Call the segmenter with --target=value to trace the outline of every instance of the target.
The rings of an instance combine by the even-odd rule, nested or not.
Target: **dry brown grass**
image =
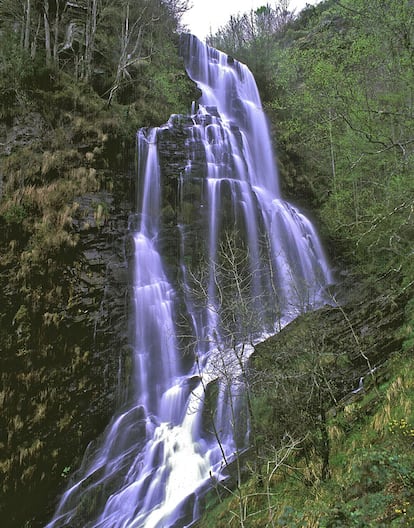
[[[396,409],[405,416],[411,416],[413,407],[412,400],[408,390],[412,385],[412,381],[410,376],[405,376],[403,371],[389,386],[385,395],[385,400],[373,417],[372,422],[372,426],[375,431],[380,434],[384,433],[392,419],[394,418],[395,410]]]
[[[342,428],[337,425],[333,424],[328,426],[328,433],[329,437],[332,442],[339,442],[345,435],[345,434]]]
[[[55,173],[55,175],[64,174],[70,166],[71,167],[81,164],[81,156],[78,151],[74,149],[68,150],[43,151],[41,166],[41,175],[46,176],[51,173]]]

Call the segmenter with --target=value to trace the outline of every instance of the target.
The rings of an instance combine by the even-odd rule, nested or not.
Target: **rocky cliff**
[[[129,269],[127,244],[128,218],[134,207],[134,151],[128,153],[119,141],[112,124],[97,120],[94,126],[87,126],[80,116],[68,115],[69,125],[65,130],[53,130],[39,114],[29,114],[17,117],[9,128],[4,128],[1,164],[3,200],[1,204],[0,323],[1,376],[0,409],[0,515],[7,527],[42,526],[50,515],[57,494],[80,459],[88,443],[97,437],[108,422],[118,401],[123,395],[117,384],[127,372],[128,354]],[[116,162],[115,151],[124,148],[125,159]],[[65,141],[56,146],[56,134],[65,135]]]

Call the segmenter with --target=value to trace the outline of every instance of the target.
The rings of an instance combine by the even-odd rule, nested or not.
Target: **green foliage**
[[[412,442],[414,437],[414,426],[408,423],[404,417],[399,420],[394,419],[390,422],[389,427],[389,432],[394,435],[398,438],[401,439],[401,438],[409,442]]]
[[[67,478],[71,471],[71,467],[69,466],[65,466],[62,471],[61,473],[61,477],[66,478]]]
[[[17,34],[8,29],[3,31],[0,36],[0,116],[6,123],[10,123],[13,116],[19,111],[19,107],[29,102],[30,94],[35,90],[44,90],[48,91],[54,88],[56,73],[55,69],[46,65],[38,59],[40,57],[32,57],[26,50],[21,47]]]
[[[177,56],[177,32],[182,14],[189,8],[186,0],[171,3],[150,0],[103,2],[88,0],[88,10],[75,3],[65,7],[60,3],[31,2],[31,9],[27,10],[23,4],[16,5],[6,0],[0,7],[0,116],[11,123],[12,118],[33,96],[33,92],[55,92],[54,98],[60,109],[81,111],[85,100],[85,89],[76,94],[76,85],[88,86],[110,104],[116,100],[123,105],[131,105],[141,98],[145,98],[146,106],[160,109],[149,118],[157,117],[159,121],[166,120],[178,101],[178,111],[183,110],[182,102],[190,84],[183,73],[182,65]],[[62,73],[73,79],[74,87],[68,83],[61,83]],[[152,105],[147,101],[158,98],[161,104]],[[39,93],[35,97],[42,99]]]
[[[24,205],[18,204],[10,204],[10,206],[3,212],[3,216],[7,224],[18,224],[22,222],[27,216],[27,212]]]
[[[394,525],[392,521],[400,521],[399,515],[405,510],[405,515],[410,504],[410,490],[412,486],[413,471],[411,466],[412,462],[412,457],[405,455],[393,454],[388,450],[382,448],[378,449],[361,449],[353,459],[349,467],[349,474],[343,482],[344,492],[341,503],[336,505],[332,512],[328,514],[326,520],[323,525],[327,527],[337,527],[346,525],[350,527],[379,526],[385,526]],[[404,505],[400,510],[397,505]]]
[[[105,202],[94,202],[93,206],[94,212],[94,218],[97,226],[100,227],[105,223],[108,216],[109,210],[109,205]]]
[[[352,11],[335,8],[323,12],[313,30],[313,38],[306,48],[295,47],[291,56],[301,73],[299,80],[303,80],[291,94],[288,105],[295,115],[304,116],[299,134],[289,138],[290,143],[296,143],[299,147],[305,143],[315,159],[315,170],[325,173],[328,184],[327,199],[323,203],[322,216],[332,237],[348,239],[349,248],[348,256],[358,262],[366,273],[380,273],[398,266],[406,253],[405,238],[399,235],[401,229],[412,230],[411,208],[413,203],[413,161],[408,152],[411,139],[410,130],[412,121],[409,101],[413,72],[401,68],[401,61],[408,59],[408,51],[400,47],[398,58],[392,55],[390,49],[395,34],[387,29],[388,14],[382,13],[380,18],[376,2],[352,3]],[[316,126],[319,132],[314,136],[312,129]],[[401,8],[408,2],[400,2]]]
[[[17,40],[13,34],[9,33],[3,36],[3,44],[0,47],[0,117],[7,122],[13,114],[13,108],[17,105],[22,92],[23,85],[26,85],[27,78],[31,76],[33,72],[33,64],[29,56],[25,51],[20,49]],[[4,43],[7,39],[7,47]]]
[[[404,339],[403,345],[403,349],[408,352],[412,352],[414,349],[414,299],[410,299],[407,303],[406,308],[406,324],[400,329],[399,333]]]
[[[408,0],[385,3],[375,0],[339,2],[323,2],[307,9],[297,18],[277,27],[267,28],[261,40],[257,36],[236,41],[229,36],[237,34],[237,27],[225,26],[212,41],[223,45],[227,51],[246,61],[257,75],[261,91],[277,132],[284,192],[295,199],[317,208],[316,212],[323,232],[340,248],[348,262],[359,266],[360,272],[367,275],[386,275],[399,281],[404,276],[409,283],[413,278],[413,257],[409,242],[413,236],[414,176],[412,90],[414,79],[412,34],[414,30],[413,4]]]

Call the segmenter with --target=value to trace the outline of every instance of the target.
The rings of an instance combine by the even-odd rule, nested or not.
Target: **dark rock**
[[[326,306],[316,311],[300,316],[274,336],[256,346],[252,359],[252,366],[257,362],[262,364],[263,360],[272,362],[289,361],[289,356],[299,355],[313,346],[323,347],[322,353],[332,357],[337,369],[336,376],[337,400],[356,389],[362,376],[374,374],[369,372],[381,366],[393,353],[400,351],[402,340],[397,331],[404,323],[404,308],[409,294],[406,290],[402,295],[389,290],[371,298],[368,291],[361,287],[359,291],[352,290],[352,295],[339,295],[343,300],[343,304],[335,306]]]
[[[13,120],[12,127],[7,127],[4,125],[0,125],[0,155],[10,155],[14,150],[31,144],[35,141],[40,140],[46,129],[46,123],[40,114],[36,112],[27,112],[17,116]]]
[[[129,172],[117,176],[117,194],[106,192],[92,193],[77,197],[78,208],[72,226],[79,239],[75,252],[67,258],[67,264],[54,264],[56,271],[39,270],[39,276],[32,275],[26,287],[27,301],[15,286],[17,269],[1,267],[0,284],[1,319],[0,338],[2,349],[0,372],[4,408],[0,416],[0,466],[4,469],[0,486],[0,515],[8,528],[44,526],[53,513],[57,497],[66,485],[66,473],[62,470],[78,465],[89,442],[98,436],[109,422],[120,398],[126,397],[118,389],[119,367],[125,364],[129,338],[128,322],[130,273],[125,248],[129,214],[135,205],[124,197],[129,195]],[[57,289],[61,292],[54,298],[47,293]],[[142,435],[142,427],[137,429],[136,436]],[[26,498],[22,506],[21,500],[22,492]]]

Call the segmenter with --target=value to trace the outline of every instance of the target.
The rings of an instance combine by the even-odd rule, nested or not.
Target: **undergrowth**
[[[414,526],[414,359],[406,354],[396,354],[384,368],[389,379],[378,386],[374,386],[348,400],[333,411],[328,423],[331,448],[330,467],[330,478],[324,481],[316,478],[311,483],[308,476],[312,471],[313,460],[304,461],[299,449],[292,451],[288,459],[271,475],[272,462],[262,466],[260,479],[257,474],[251,474],[242,487],[243,506],[245,518],[240,520],[238,501],[232,494],[218,503],[214,495],[206,504],[206,510],[198,526],[202,528],[238,527],[255,528],[279,527],[292,528],[349,528]]]

